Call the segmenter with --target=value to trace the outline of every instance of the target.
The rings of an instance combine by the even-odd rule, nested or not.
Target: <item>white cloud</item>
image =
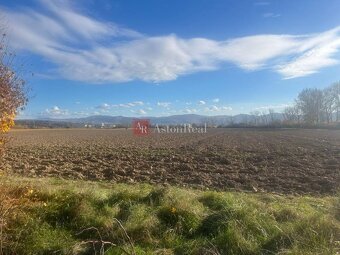
[[[219,108],[216,106],[214,105],[209,108],[207,108],[208,110],[213,111],[219,111]]]
[[[339,28],[332,30],[326,32],[317,38],[310,39],[309,43],[302,46],[303,54],[297,57],[290,62],[277,66],[277,71],[282,74],[284,78],[289,79],[309,75],[318,72],[322,68],[338,64],[339,60],[332,57],[339,51],[340,45],[340,26]]]
[[[207,103],[205,101],[201,100],[197,103],[199,103],[199,105],[205,105]]]
[[[118,106],[127,107],[133,107],[139,105],[143,105],[143,102],[131,102],[126,104],[121,104]]]
[[[147,112],[142,109],[140,109],[136,112],[139,114],[143,115],[147,113]]]
[[[166,108],[170,108],[168,107],[172,104],[169,102],[157,102],[157,106],[163,107]]]
[[[140,105],[144,105],[144,102],[140,101],[135,101],[131,103],[129,103],[133,106]]]
[[[112,110],[122,108],[122,109],[127,108],[133,108],[139,106],[143,106],[144,104],[144,102],[142,101],[136,101],[132,102],[117,104],[113,104],[103,103],[95,107],[95,109],[99,109],[101,113],[107,113]],[[96,113],[97,114],[99,114],[98,110]],[[151,109],[150,107],[147,108]]]
[[[136,101],[132,102],[126,103],[117,104],[113,104],[111,107],[125,108],[129,108],[137,106],[140,106],[144,105],[144,102],[140,101]]]
[[[189,114],[197,113],[198,111],[198,110],[194,108],[188,109],[189,108],[185,109],[184,108],[183,112]]]
[[[137,109],[139,110],[130,110],[131,112],[139,115],[144,115],[148,113],[146,111],[142,109]]]
[[[105,110],[109,110],[111,107],[109,104],[105,103],[102,104],[96,107],[98,109]]]
[[[87,116],[89,116],[89,112],[83,111],[76,111],[72,113],[72,116],[82,117]]]
[[[69,111],[67,110],[66,110],[59,108],[61,107],[55,106],[54,107],[47,109],[42,113],[41,114],[41,115],[54,118],[55,117],[61,117],[69,115]]]
[[[228,111],[232,111],[234,109],[232,107],[224,106],[222,106],[222,110]]]
[[[56,18],[60,20],[71,33],[75,33],[82,37],[86,39],[94,39],[108,36],[108,35],[117,37],[120,36],[133,37],[137,37],[142,36],[138,32],[118,26],[116,24],[104,22],[101,22],[92,18],[76,12],[72,8],[70,2],[64,1],[48,0],[50,1],[40,0],[41,4],[44,6],[56,16]]]
[[[267,105],[256,107],[255,106],[254,110],[264,111],[268,111],[269,109],[278,110],[276,111],[281,111],[285,108],[293,105],[293,103],[288,103],[286,104],[277,104]]]
[[[220,106],[220,107],[215,105],[211,105],[213,106],[207,107],[203,110],[206,112],[222,112],[231,111],[233,110],[232,107],[226,106]]]
[[[218,98],[216,98],[212,100],[214,103],[217,103],[221,100]]]
[[[321,33],[305,35],[281,35],[265,34],[242,37],[219,41],[202,38],[185,39],[174,35],[148,37],[130,29],[124,28],[116,24],[104,22],[76,11],[76,7],[69,2],[45,1],[40,0],[42,7],[41,11],[24,8],[15,11],[2,8],[0,9],[8,21],[11,44],[18,49],[29,51],[46,59],[57,67],[52,70],[67,79],[93,83],[125,82],[135,80],[158,82],[173,80],[180,76],[196,72],[217,70],[227,63],[233,64],[244,70],[253,71],[266,68],[280,74],[286,79],[309,75],[317,72],[322,68],[338,64],[336,56],[340,48],[340,27]]]

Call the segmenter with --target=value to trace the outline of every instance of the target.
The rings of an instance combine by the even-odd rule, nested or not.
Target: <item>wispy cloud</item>
[[[339,51],[340,45],[340,26],[338,28],[328,31],[316,37],[309,39],[308,42],[300,46],[300,50],[303,54],[297,56],[292,60],[287,63],[282,64],[277,66],[276,69],[285,79],[289,79],[309,75],[318,72],[322,68],[339,64],[339,60],[334,57]]]
[[[105,110],[107,110],[111,109],[111,105],[107,104],[108,103],[104,103],[95,107],[98,109]]]
[[[170,108],[168,107],[172,104],[169,102],[157,102],[157,106],[163,107],[166,108]]]
[[[281,14],[268,12],[269,13],[264,13],[263,16],[265,18],[277,18],[281,16]]]
[[[118,104],[112,104],[104,103],[99,105],[94,108],[99,109],[105,111],[109,110],[113,108],[130,108],[139,106],[143,106],[144,104],[144,102],[142,101],[135,101],[133,102],[124,103]]]
[[[254,110],[261,111],[268,111],[270,109],[277,111],[281,111],[285,108],[293,105],[293,103],[286,103],[284,104],[275,104],[259,106],[254,108]]]
[[[59,22],[63,24],[64,29],[85,39],[89,39],[96,40],[99,38],[104,38],[108,36],[121,37],[138,37],[142,35],[137,32],[117,25],[111,22],[102,22],[90,17],[76,12],[72,9],[71,2],[63,1],[49,0],[51,1],[40,0],[41,4],[48,10],[55,15],[55,19],[59,20]]]
[[[131,112],[139,115],[144,115],[148,113],[146,111],[142,109],[137,109],[139,110],[130,110]]]
[[[53,107],[48,109],[47,109],[39,115],[41,115],[45,117],[49,117],[53,118],[64,117],[69,115],[69,111],[65,109],[61,109],[60,107],[56,106]]]
[[[129,107],[140,106],[144,105],[144,102],[142,101],[136,101],[132,102],[125,104]]]
[[[226,112],[234,110],[231,108],[233,107],[225,106],[221,106],[211,105],[213,106],[207,107],[204,109],[204,112]]]
[[[182,111],[183,112],[189,114],[193,114],[198,112],[198,110],[194,108],[187,108]]]
[[[338,64],[337,54],[340,48],[340,27],[316,34],[302,35],[279,35],[267,34],[242,37],[219,41],[202,38],[183,39],[175,35],[157,36],[149,37],[131,29],[126,28],[88,16],[79,12],[69,2],[53,0],[49,1],[41,1],[42,11],[25,8],[15,11],[8,9],[0,8],[8,20],[10,39],[14,47],[34,53],[53,63],[57,67],[53,70],[66,79],[95,83],[125,82],[135,80],[158,82],[174,80],[181,76],[196,72],[217,70],[227,63],[233,64],[244,70],[254,71],[266,68],[278,73],[285,79],[300,77],[315,73],[326,67]]]

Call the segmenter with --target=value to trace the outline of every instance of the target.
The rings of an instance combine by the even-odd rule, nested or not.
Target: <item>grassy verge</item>
[[[133,185],[78,181],[69,181],[45,178],[33,179],[3,176],[0,180],[0,254],[64,254],[209,254],[336,254],[339,248],[340,218],[339,197],[282,196],[270,194],[252,194],[228,192],[209,192],[171,187],[167,188],[141,184]]]

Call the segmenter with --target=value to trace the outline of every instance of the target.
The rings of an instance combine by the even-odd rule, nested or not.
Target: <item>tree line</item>
[[[270,108],[262,111],[258,110],[250,112],[249,115],[243,115],[242,118],[236,118],[236,116],[230,116],[229,119],[225,119],[223,123],[216,124],[216,120],[211,120],[207,122],[210,126],[214,126],[229,127],[271,127],[275,126],[279,127],[292,126],[296,127],[315,126],[340,126],[340,80],[323,89],[309,88],[304,89],[299,93],[292,106],[284,108],[283,112],[275,112],[275,110]]]
[[[307,124],[312,125],[336,122],[340,122],[340,81],[338,81],[329,86],[324,89],[308,88],[301,91],[295,101],[294,105],[289,107],[285,108],[283,113],[285,122],[291,124]]]

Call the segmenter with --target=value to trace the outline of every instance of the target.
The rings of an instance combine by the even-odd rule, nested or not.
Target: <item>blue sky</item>
[[[218,0],[150,0],[146,1],[128,0],[109,1],[105,0],[62,1],[24,0],[8,1],[0,0],[0,10],[4,17],[10,46],[17,52],[18,60],[24,62],[28,70],[34,73],[34,77],[26,76],[31,88],[30,101],[25,111],[20,114],[20,118],[50,117],[55,118],[81,117],[97,114],[133,116],[159,116],[190,113],[209,115],[232,115],[257,111],[266,111],[270,108],[279,111],[291,104],[299,92],[306,87],[323,88],[339,79],[340,41],[340,0],[330,0],[269,1],[263,0],[226,1]]]

